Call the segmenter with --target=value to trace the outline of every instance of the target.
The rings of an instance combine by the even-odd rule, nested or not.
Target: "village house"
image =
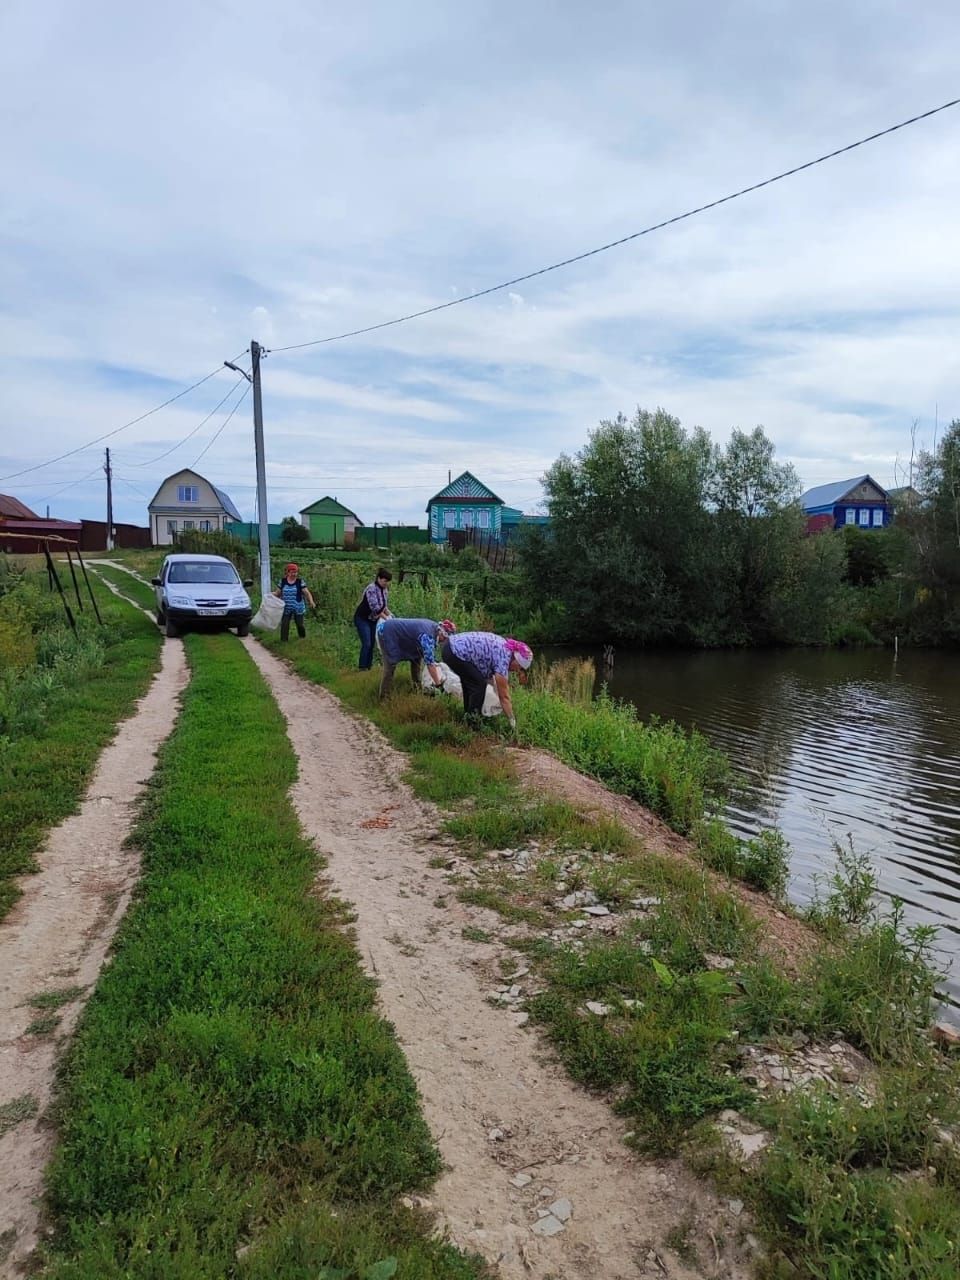
[[[502,511],[505,504],[496,494],[469,472],[465,471],[430,499],[426,508],[431,543],[438,544],[446,542],[451,532],[475,528],[494,537],[499,537],[502,529]]]
[[[803,493],[799,502],[807,518],[807,532],[814,532],[827,528],[839,529],[848,526],[877,529],[886,527],[893,519],[893,509],[888,493],[867,474],[851,479],[818,486]]]
[[[336,547],[342,547],[353,543],[356,530],[364,526],[364,522],[352,511],[339,502],[336,498],[327,495],[299,512],[301,523],[309,530],[309,541]]]
[[[188,530],[211,532],[225,530],[233,523],[241,521],[240,513],[225,492],[191,469],[183,469],[167,477],[162,483],[148,506],[151,541],[153,546],[167,546],[172,544],[179,533]]]

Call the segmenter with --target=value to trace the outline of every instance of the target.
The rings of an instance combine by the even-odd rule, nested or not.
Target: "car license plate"
[[[225,616],[228,611],[224,608],[197,608],[197,614],[201,616]]]

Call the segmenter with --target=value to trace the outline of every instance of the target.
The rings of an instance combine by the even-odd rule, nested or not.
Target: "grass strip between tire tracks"
[[[34,856],[49,829],[76,811],[102,751],[115,734],[118,724],[131,714],[138,699],[144,695],[158,666],[161,640],[156,628],[142,615],[101,587],[91,575],[99,608],[105,624],[102,633],[106,643],[103,665],[85,673],[84,679],[51,690],[42,701],[40,725],[32,732],[7,745],[0,753],[0,920],[20,895],[12,877],[37,869]]]
[[[416,1089],[390,1028],[375,1012],[373,984],[360,971],[342,905],[314,893],[318,854],[302,836],[287,794],[297,771],[282,717],[250,658],[232,636],[189,636],[185,642],[193,672],[178,725],[163,750],[135,836],[144,857],[142,882],[62,1070],[57,1108],[61,1141],[49,1174],[49,1201],[56,1231],[43,1274],[63,1280],[186,1280],[230,1276],[253,1280],[316,1280],[321,1276],[462,1280],[486,1274],[481,1264],[429,1235],[428,1225],[397,1203],[397,1194],[425,1188],[439,1170],[438,1156],[419,1110]]]

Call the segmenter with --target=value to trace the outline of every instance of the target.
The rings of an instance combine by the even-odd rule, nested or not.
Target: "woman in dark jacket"
[[[392,572],[382,567],[377,570],[375,580],[366,587],[354,614],[354,623],[360,637],[361,645],[359,663],[359,670],[370,670],[372,665],[376,623],[381,619],[392,617],[388,605],[388,585],[392,578]]]

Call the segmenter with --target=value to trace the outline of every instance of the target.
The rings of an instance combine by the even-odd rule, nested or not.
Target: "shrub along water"
[[[101,751],[113,735],[118,722],[131,713],[157,666],[161,640],[155,627],[143,616],[92,581],[104,626],[100,628],[89,609],[78,613],[76,634],[67,626],[59,598],[45,589],[45,574],[8,572],[0,577],[0,839],[0,919],[20,894],[13,877],[35,869],[34,855],[47,830],[76,809]]]
[[[431,1280],[464,1280],[484,1274],[482,1266],[430,1235],[394,1201],[399,1192],[423,1188],[439,1171],[438,1157],[418,1108],[416,1090],[391,1031],[375,1012],[373,984],[363,976],[345,931],[344,907],[313,892],[318,857],[300,832],[287,794],[297,772],[281,716],[253,663],[233,637],[187,636],[192,675],[179,724],[164,749],[136,835],[144,857],[143,883],[119,933],[113,962],[103,975],[63,1068],[59,1104],[61,1142],[48,1178],[56,1231],[44,1274],[64,1280],[105,1280],[133,1275],[146,1280],[224,1276],[279,1280],[402,1275]]]

